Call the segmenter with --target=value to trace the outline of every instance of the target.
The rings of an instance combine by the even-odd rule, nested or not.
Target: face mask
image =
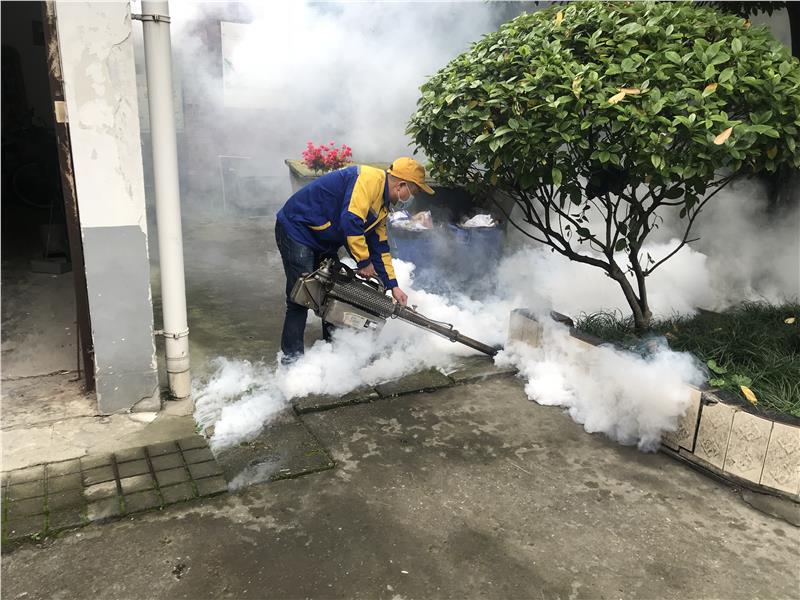
[[[409,189],[407,185],[406,187],[409,192],[409,197],[405,200],[400,199],[400,195],[398,192],[398,198],[397,205],[402,208],[410,204],[415,199],[414,195],[410,193],[410,187]]]

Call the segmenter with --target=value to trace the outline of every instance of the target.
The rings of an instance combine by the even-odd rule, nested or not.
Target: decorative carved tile
[[[520,341],[528,344],[533,347],[537,347],[541,345],[542,325],[523,310],[517,309],[511,312],[508,337],[509,341]]]
[[[662,437],[662,443],[676,451],[682,447],[692,452],[694,448],[695,435],[697,427],[702,393],[699,389],[689,386],[689,392],[691,395],[691,401],[685,413],[679,420],[675,431],[665,433]]]
[[[767,450],[764,467],[760,483],[767,486],[793,494],[800,494],[800,428],[779,423],[774,423]]]
[[[702,405],[697,441],[694,452],[697,457],[720,469],[723,468],[734,415],[738,411],[731,406],[722,403]]]
[[[772,426],[772,421],[757,416],[740,410],[734,416],[729,443],[724,464],[724,471],[756,483],[760,482]]]

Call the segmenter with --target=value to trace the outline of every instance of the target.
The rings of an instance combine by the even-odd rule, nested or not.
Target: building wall
[[[157,405],[158,385],[147,241],[147,232],[135,65],[129,4],[125,2],[79,2],[60,0],[56,4],[59,38],[85,261],[94,348],[98,406],[101,413],[121,412],[136,406],[151,409]]]

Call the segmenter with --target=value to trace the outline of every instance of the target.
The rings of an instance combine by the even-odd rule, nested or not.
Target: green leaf
[[[552,175],[553,183],[556,185],[560,185],[562,180],[562,172],[557,168],[553,168],[551,173]]]
[[[680,55],[676,52],[672,50],[668,50],[670,51],[665,52],[665,56],[669,61],[674,63],[678,65],[682,65],[682,60]]]
[[[716,360],[711,359],[706,362],[709,369],[713,372],[717,374],[726,374],[728,371],[726,367],[721,366],[717,364]]]
[[[718,83],[724,83],[730,80],[734,74],[734,69],[729,67],[723,70],[720,74],[718,78]]]
[[[734,38],[731,45],[734,54],[738,54],[742,49],[742,41],[738,38]]]
[[[621,239],[616,242],[614,249],[616,252],[620,252],[626,248],[627,244],[627,240],[625,239]]]
[[[739,374],[733,374],[730,379],[732,384],[738,386],[746,386],[748,387],[752,385],[752,379],[747,376]]]

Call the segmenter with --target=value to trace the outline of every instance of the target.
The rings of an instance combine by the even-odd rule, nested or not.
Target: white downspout
[[[142,15],[135,16],[143,21],[143,28],[155,191],[158,239],[159,245],[164,334],[166,342],[166,364],[170,391],[175,398],[190,397],[191,385],[186,302],[176,132],[173,103],[172,66],[169,11],[168,1],[142,1]]]

